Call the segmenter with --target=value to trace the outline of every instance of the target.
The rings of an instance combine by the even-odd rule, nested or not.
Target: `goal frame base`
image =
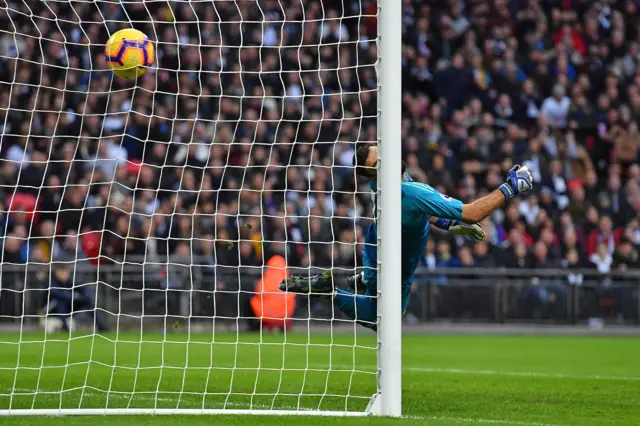
[[[13,416],[82,416],[133,415],[270,415],[287,416],[291,415],[298,416],[339,417],[358,417],[382,415],[381,407],[380,394],[376,393],[371,398],[365,411],[360,412],[348,411],[297,410],[231,409],[200,409],[160,408],[90,408],[68,409],[10,409],[0,410],[0,417]]]
[[[348,417],[361,417],[373,414],[366,411],[361,412],[343,411],[298,410],[262,410],[240,409],[206,409],[150,408],[118,408],[96,409],[84,409],[22,409],[0,410],[0,417],[5,416],[80,416],[84,415],[91,416],[122,415],[270,415],[287,416],[291,415],[300,416]]]

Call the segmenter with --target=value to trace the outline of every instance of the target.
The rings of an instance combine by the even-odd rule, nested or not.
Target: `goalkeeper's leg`
[[[355,292],[337,289],[334,298],[334,305],[342,311],[350,318],[358,322],[365,327],[376,330],[377,326],[377,266],[374,258],[371,256],[366,248],[362,251],[363,271],[355,276],[348,279],[347,281],[349,289]],[[364,295],[356,294],[357,290],[362,288],[363,284],[366,290]]]
[[[309,278],[299,277],[293,277],[288,283],[282,283],[280,287],[282,291],[289,291],[306,294],[311,294],[323,297],[331,297],[335,306],[345,313],[349,317],[362,325],[375,331],[377,328],[377,299],[375,298],[376,290],[376,281],[365,283],[367,290],[363,296],[343,289],[335,288],[333,284],[333,279],[331,271],[326,272]],[[404,280],[402,286],[402,315],[404,315],[408,305],[412,280]],[[349,278],[348,282],[356,282],[362,279],[360,274],[355,277]]]
[[[377,330],[377,299],[367,291],[364,295],[358,295],[342,289],[337,289],[334,298],[334,305],[337,307],[349,317],[364,326],[373,330]]]
[[[377,302],[376,298],[377,292],[377,273],[375,263],[363,249],[363,262],[364,272],[346,280],[349,288],[357,288],[364,283],[366,290],[365,294],[361,295],[342,289],[337,288],[334,283],[332,271],[326,271],[310,278],[298,276],[291,277],[288,281],[281,284],[281,290],[299,293],[316,295],[322,297],[332,297],[334,305],[344,312],[348,317],[369,328],[376,330]]]
[[[343,289],[337,288],[334,284],[332,271],[327,271],[311,277],[295,276],[291,277],[280,285],[280,290],[304,294],[309,294],[317,296],[321,298],[332,298],[334,305],[342,311],[350,318],[371,329],[376,329],[376,315],[377,311],[375,281],[369,281],[369,284],[365,283],[367,289],[365,295],[359,295]],[[362,274],[347,279],[348,283],[362,282]],[[368,287],[373,283],[373,288]]]
[[[376,319],[377,311],[377,277],[375,273],[368,277],[367,282],[367,274],[364,273],[353,278],[349,278],[348,282],[356,284],[362,279],[367,289],[365,295],[358,295],[338,288],[334,297],[334,304],[351,318],[355,320],[364,326],[376,330],[378,325]],[[412,278],[402,281],[402,295],[401,299],[402,307],[402,314],[404,317],[409,302],[410,292],[412,285]]]

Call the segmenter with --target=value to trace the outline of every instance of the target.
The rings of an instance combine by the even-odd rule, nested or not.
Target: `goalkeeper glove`
[[[506,182],[499,186],[499,190],[504,194],[506,201],[510,200],[513,196],[528,192],[533,188],[533,180],[530,172],[526,166],[515,165],[509,171]]]
[[[479,224],[469,224],[456,220],[444,219],[440,218],[433,224],[441,229],[447,230],[456,235],[469,237],[472,241],[477,242],[483,240],[485,236],[484,228]]]

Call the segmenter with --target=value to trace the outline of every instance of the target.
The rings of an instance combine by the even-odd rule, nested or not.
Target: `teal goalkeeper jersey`
[[[461,220],[462,212],[462,202],[442,194],[427,184],[415,182],[408,178],[402,182],[401,194],[402,238],[402,282],[411,281],[413,274],[424,254],[430,230],[429,218],[433,217],[457,220]],[[377,256],[377,230],[375,221],[373,221],[367,231],[364,249],[374,265],[364,265],[374,267]],[[376,201],[377,185],[374,181],[369,184],[374,194],[374,210],[376,207]]]

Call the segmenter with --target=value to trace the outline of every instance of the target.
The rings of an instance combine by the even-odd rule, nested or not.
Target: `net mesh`
[[[46,408],[216,408],[362,411],[376,389],[376,339],[328,305],[310,297],[289,298],[275,289],[287,273],[307,274],[330,268],[346,276],[357,270],[364,240],[363,229],[373,214],[367,187],[358,189],[351,162],[356,142],[376,142],[376,3],[369,0],[306,2],[299,0],[207,1],[12,1],[2,3],[0,38],[0,181],[2,257],[0,283],[0,410]],[[146,33],[156,47],[157,61],[145,76],[137,80],[117,78],[107,68],[103,45],[116,30],[134,27]]]

